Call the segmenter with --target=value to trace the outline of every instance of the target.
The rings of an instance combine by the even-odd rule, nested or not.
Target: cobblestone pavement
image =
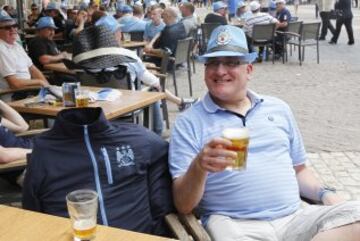
[[[355,42],[355,46],[348,46],[346,32],[343,28],[337,45],[333,46],[324,41],[320,42],[320,64],[316,63],[315,49],[311,47],[306,49],[304,65],[299,67],[295,52],[290,58],[286,64],[266,62],[254,65],[254,73],[249,87],[262,94],[277,96],[289,103],[296,117],[308,151],[309,163],[315,172],[323,182],[333,186],[348,200],[360,200],[360,109],[357,105],[360,100],[360,51],[360,9],[353,9]],[[207,91],[203,81],[203,64],[196,63],[196,73],[192,77],[194,97],[200,97]],[[0,182],[0,203],[8,203],[20,200],[19,190]],[[299,14],[300,19],[307,22],[320,20],[315,18],[314,5],[300,5]],[[178,70],[177,74],[179,90],[179,95],[186,97],[189,95],[186,71]],[[178,112],[177,107],[169,102],[169,112],[172,124]],[[196,9],[200,17],[205,16],[207,9]],[[173,91],[172,78],[168,77],[168,89]],[[330,39],[330,32],[326,38]],[[289,10],[293,10],[291,5]]]

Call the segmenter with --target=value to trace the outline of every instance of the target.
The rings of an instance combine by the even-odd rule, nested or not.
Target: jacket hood
[[[94,133],[103,132],[111,128],[111,123],[106,119],[102,109],[99,107],[94,108],[76,108],[66,109],[59,112],[53,127],[53,130],[62,131],[65,135],[72,136],[77,136],[84,131],[84,127],[87,126],[89,132]]]

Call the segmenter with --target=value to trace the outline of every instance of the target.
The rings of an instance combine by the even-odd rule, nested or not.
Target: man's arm
[[[39,62],[43,65],[49,64],[52,63],[56,63],[62,61],[63,59],[67,59],[69,58],[67,52],[61,52],[60,54],[56,55],[49,55],[45,54],[40,56],[39,58]]]
[[[208,172],[219,172],[224,170],[228,166],[232,165],[233,161],[236,157],[236,152],[226,150],[222,147],[231,146],[231,141],[221,138],[215,138],[207,144],[192,162],[185,174],[177,178],[173,182],[173,193],[175,205],[177,209],[180,213],[190,213],[199,203],[204,193]]]
[[[323,186],[313,173],[309,168],[307,168],[305,164],[301,164],[303,165],[295,166],[294,168],[296,172],[297,179],[300,191],[301,196],[302,196],[311,200],[315,200],[320,201],[324,204],[327,205],[333,205],[344,201],[342,198],[335,193],[331,192],[327,192],[322,196],[322,200],[319,200],[319,195],[321,190]]]
[[[16,77],[16,75],[10,75],[5,77],[6,80],[11,88],[16,89],[29,86],[37,86],[35,85],[45,86],[49,85],[49,84],[45,77],[41,72],[41,71],[37,69],[35,65],[32,65],[29,69],[31,75],[31,79],[21,79]]]
[[[2,116],[1,121],[1,125],[2,125],[10,130],[14,132],[21,132],[26,131],[29,127],[25,120],[23,119],[21,115],[8,105],[1,100],[0,101],[0,111]]]
[[[157,33],[149,43],[145,46],[144,51],[147,53],[151,53],[152,50],[154,50],[153,47],[155,42],[157,41],[161,34],[161,32]]]
[[[0,163],[7,163],[18,160],[23,159],[25,159],[27,154],[30,153],[31,153],[31,149],[17,148],[7,148],[0,146]]]

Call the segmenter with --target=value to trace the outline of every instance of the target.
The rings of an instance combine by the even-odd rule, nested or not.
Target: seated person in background
[[[197,30],[198,24],[197,20],[194,15],[194,11],[195,11],[194,5],[190,2],[184,2],[186,3],[181,3],[179,7],[182,17],[182,19],[180,20],[184,25],[187,36],[191,36],[190,35],[192,32]]]
[[[169,176],[167,162],[168,144],[158,136],[139,125],[123,122],[111,123],[105,117],[101,108],[73,108],[64,110],[59,113],[51,130],[44,133],[35,139],[33,151],[28,165],[24,183],[22,201],[23,208],[58,216],[68,217],[67,208],[65,198],[68,193],[78,189],[91,189],[96,191],[99,195],[98,224],[158,235],[168,235],[169,233],[163,216],[173,211],[171,195],[171,180]]]
[[[77,15],[75,19],[75,25],[74,27],[69,34],[69,37],[72,39],[79,33],[87,26],[90,25],[90,21],[91,19],[89,16],[87,11],[85,10],[80,10]]]
[[[57,28],[55,32],[55,36],[60,38],[63,37],[64,37],[65,27],[65,20],[62,14],[61,14],[56,2],[49,2],[46,8],[45,9],[45,16],[47,16],[52,17]]]
[[[157,4],[152,6],[149,9],[149,19],[152,21],[147,22],[144,32],[144,40],[148,42],[149,42],[163,30],[165,26],[165,24],[162,19],[161,16],[161,15],[163,11],[161,7]]]
[[[256,1],[252,1],[250,4],[250,9],[252,13],[252,15],[245,20],[244,30],[247,36],[251,37],[252,35],[252,30],[254,25],[257,24],[261,24],[274,23],[278,24],[279,21],[278,20],[267,13],[263,12],[260,12],[260,4]]]
[[[52,18],[50,17],[41,17],[37,23],[36,28],[37,32],[37,36],[29,43],[29,55],[33,61],[33,62],[39,69],[43,70],[43,66],[47,64],[60,62],[64,59],[68,58],[69,54],[66,52],[60,52],[57,47],[56,43],[53,40],[55,33],[56,27]]]
[[[234,24],[244,25],[246,20],[250,17],[252,16],[252,12],[248,10],[245,2],[244,1],[240,1],[238,4],[236,13],[234,18],[233,23]]]
[[[239,27],[227,25],[218,27],[212,32],[206,52],[201,58],[205,63],[205,81],[209,92],[203,99],[177,118],[172,133],[169,152],[169,165],[173,180],[173,193],[175,206],[180,213],[188,214],[196,208],[213,241],[257,240],[266,241],[336,241],[358,241],[360,236],[360,201],[346,202],[332,190],[321,184],[306,164],[306,153],[300,132],[289,106],[283,101],[273,97],[258,94],[247,87],[253,71],[252,63],[257,55],[248,52],[245,34]],[[249,144],[247,152],[235,153],[231,140],[221,137],[225,128],[238,128],[247,126],[249,133]],[[241,170],[229,170],[237,157],[247,155],[246,169]],[[303,197],[317,201],[322,201],[324,205],[301,205],[300,193]]]
[[[133,9],[131,6],[127,5],[123,5],[121,10],[122,12],[122,17],[117,21],[123,26],[121,27],[123,32],[131,32],[144,31],[145,29],[146,22],[133,16]]]
[[[44,65],[54,63],[62,62],[63,59],[69,59],[70,55],[66,52],[60,52],[58,49],[56,44],[53,40],[55,33],[56,27],[52,18],[50,17],[41,17],[38,22],[36,27],[37,31],[37,36],[30,42],[28,47],[29,55],[34,63],[39,69],[43,70]],[[56,74],[49,78],[49,82],[54,85],[60,85],[64,82],[72,82],[77,80],[73,77],[62,74]]]
[[[144,11],[142,5],[140,1],[138,1],[134,4],[133,9],[133,16],[138,19],[141,20],[143,20],[146,24],[146,21],[144,19]]]
[[[163,50],[165,50],[169,52],[171,56],[174,56],[176,51],[177,43],[178,40],[186,38],[186,34],[184,24],[180,22],[177,22],[177,16],[178,18],[177,12],[174,8],[170,7],[165,9],[162,15],[163,20],[166,25],[165,27],[156,38],[152,39],[148,45],[143,49],[147,53],[156,55]],[[156,63],[157,65],[160,63]]]
[[[16,42],[18,35],[18,26],[15,20],[10,17],[5,11],[1,11],[0,14],[0,82],[0,88],[11,88],[15,89],[30,86],[34,86],[39,85],[44,86],[48,85],[48,82],[44,76],[39,70],[32,62],[26,53],[21,45]]]
[[[244,30],[246,34],[248,44],[248,48],[250,52],[254,51],[251,45],[251,41],[253,26],[256,24],[261,24],[274,23],[278,24],[278,20],[267,13],[265,12],[260,12],[260,6],[259,2],[253,0],[250,4],[250,9],[252,13],[252,16],[251,16],[245,20]],[[262,47],[260,48],[259,49],[259,61],[262,57],[261,55],[263,51],[263,47]]]
[[[36,3],[32,3],[31,6],[31,14],[28,15],[27,19],[27,23],[29,27],[31,27],[35,25],[38,20],[40,15],[38,7]]]
[[[227,25],[228,23],[226,18],[227,14],[227,6],[224,2],[220,1],[217,1],[212,4],[213,9],[213,13],[208,13],[204,20],[204,23],[217,23],[223,25]]]
[[[277,31],[287,32],[288,24],[290,22],[292,17],[290,12],[286,7],[286,1],[284,0],[276,0],[276,17],[279,21]],[[283,50],[283,37],[281,34],[277,34],[275,42],[275,58],[278,59],[281,57]]]
[[[122,13],[122,6],[124,5],[117,4],[115,14],[112,16],[116,19],[120,19],[121,18],[123,14]]]

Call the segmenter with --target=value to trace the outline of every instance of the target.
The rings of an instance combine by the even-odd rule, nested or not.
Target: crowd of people
[[[182,112],[177,118],[171,132],[170,145],[161,138],[162,120],[159,104],[155,108],[155,134],[141,126],[125,122],[121,123],[107,121],[101,108],[74,108],[61,111],[50,130],[33,139],[18,138],[13,134],[26,130],[29,126],[16,111],[0,100],[0,164],[28,157],[22,199],[23,208],[60,216],[67,216],[65,195],[73,190],[86,188],[96,190],[99,196],[99,209],[98,220],[100,224],[160,235],[171,235],[164,222],[164,215],[175,210],[186,215],[196,210],[213,241],[256,240],[272,240],[314,241],[329,240],[358,241],[360,236],[360,202],[347,202],[333,189],[320,182],[307,166],[305,149],[300,132],[290,107],[278,98],[259,94],[247,87],[253,72],[253,63],[263,51],[255,49],[250,45],[254,24],[274,23],[278,31],[286,31],[289,23],[293,18],[284,0],[253,2],[216,1],[212,3],[212,11],[205,17],[204,22],[220,24],[212,32],[204,52],[198,59],[204,66],[204,79],[207,89],[205,96],[198,100],[181,98],[164,89],[167,99],[177,104]],[[90,75],[116,73],[125,69],[134,85],[136,80],[161,92],[160,80],[145,66],[160,64],[157,58],[165,51],[171,56],[175,54],[178,40],[198,34],[199,22],[195,10],[194,3],[184,0],[175,7],[163,2],[147,1],[143,3],[136,1],[131,6],[119,0],[116,5],[100,6],[93,2],[88,5],[84,3],[69,9],[51,2],[40,11],[34,3],[26,23],[36,29],[36,37],[27,43],[26,51],[19,41],[18,22],[3,9],[0,13],[0,87],[16,89],[31,86],[46,86],[75,80],[74,76],[58,75],[47,79],[42,72],[44,65],[67,60]],[[348,31],[350,45],[354,44],[351,26],[352,15],[345,0],[338,0],[335,7],[343,10],[337,19],[336,30],[330,25],[328,5],[320,5],[320,14],[323,24],[320,39],[324,40],[328,27],[334,35],[329,43],[336,44],[343,23]],[[249,143],[246,169],[240,171],[231,169],[238,154],[230,148],[232,142],[221,135],[225,128],[245,128],[249,130]],[[123,32],[142,32],[146,45],[143,50],[149,57],[143,61],[135,52],[122,47]],[[58,47],[54,39],[59,36],[73,42],[72,58]],[[325,204],[302,207],[300,196]],[[283,53],[281,35],[273,52],[278,58]],[[114,15],[108,12],[106,7],[115,7]],[[91,52],[91,57],[85,58],[85,52]]]

